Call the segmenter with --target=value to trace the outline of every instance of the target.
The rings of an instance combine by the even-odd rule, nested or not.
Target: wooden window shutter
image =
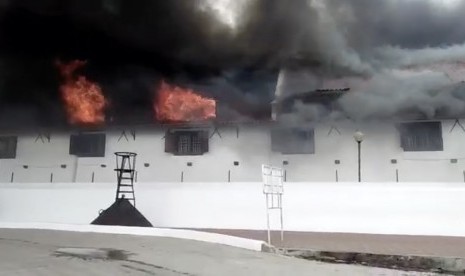
[[[8,136],[6,137],[0,137],[0,159],[12,159],[16,158],[17,138],[16,136]]]
[[[97,134],[95,138],[96,138],[94,143],[96,143],[96,150],[93,154],[94,157],[105,157],[106,147],[106,135],[104,134]]]
[[[74,134],[70,136],[70,143],[69,154],[72,155],[77,155],[78,151],[79,153],[78,146],[78,135],[74,135]]]
[[[209,152],[209,131],[207,130],[203,131],[202,131],[199,133],[200,135],[201,146],[202,152],[203,153]]]
[[[271,148],[273,152],[281,152],[282,150],[282,131],[278,129],[273,128],[272,130],[271,128]]]
[[[176,134],[172,132],[169,130],[167,130],[165,134],[165,152],[170,153],[175,153],[177,149],[177,144]]]
[[[70,142],[69,155],[75,155],[79,157],[105,157],[106,141],[106,135],[103,133],[95,133],[90,134],[76,134],[70,136]]]
[[[408,141],[408,134],[407,127],[404,125],[406,124],[397,124],[396,127],[400,136],[400,145],[402,149],[407,149]]]

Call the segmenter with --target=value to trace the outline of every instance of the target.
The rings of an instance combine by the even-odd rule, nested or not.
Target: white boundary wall
[[[286,192],[283,196],[285,230],[363,233],[427,235],[465,236],[465,185],[461,183],[329,183],[286,183]],[[266,229],[266,211],[261,182],[252,183],[140,183],[136,185],[137,208],[157,227],[184,228],[251,229]],[[116,188],[114,183],[25,183],[0,184],[0,222],[23,223],[34,223],[89,224],[98,214],[98,210],[109,207],[113,202]],[[279,229],[279,215],[271,219],[273,229]]]

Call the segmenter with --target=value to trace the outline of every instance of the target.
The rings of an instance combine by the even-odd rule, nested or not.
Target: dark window
[[[417,151],[443,151],[442,127],[440,122],[416,122],[414,123],[404,123],[399,126],[400,133],[401,139],[401,146],[403,150],[408,152]]]
[[[79,157],[105,157],[105,150],[106,138],[105,134],[98,133],[92,134],[83,134],[71,135],[70,140],[70,154],[75,155]]]
[[[3,136],[5,137],[0,137],[0,159],[12,159],[16,158],[17,141],[17,137],[15,136]]]
[[[291,128],[279,129],[273,129],[271,134],[272,146],[272,151],[276,152],[280,152],[284,154],[312,154],[315,152],[314,137],[314,129]]]
[[[206,130],[167,130],[165,138],[165,152],[172,153],[176,155],[201,155],[209,151],[209,147],[208,145],[209,139],[208,135],[210,133]]]

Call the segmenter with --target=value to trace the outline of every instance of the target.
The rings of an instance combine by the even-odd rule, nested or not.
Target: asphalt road
[[[349,265],[320,263],[308,261],[266,253],[255,252],[232,247],[195,241],[167,238],[104,234],[66,232],[42,230],[28,230],[0,229],[0,275],[45,275],[49,276],[58,275],[62,276],[73,275],[149,275],[219,276],[264,275],[270,276],[285,275],[322,275],[326,276],[337,275],[373,275],[386,276],[435,275],[426,273],[405,272],[383,269]]]

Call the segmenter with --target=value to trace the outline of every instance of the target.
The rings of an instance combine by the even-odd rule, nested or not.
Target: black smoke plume
[[[318,79],[349,76],[361,76],[366,77],[384,75],[386,70],[446,61],[465,61],[465,37],[464,20],[465,1],[413,0],[245,0],[229,1],[237,6],[234,27],[224,22],[210,0],[1,0],[0,5],[0,121],[16,124],[59,125],[66,122],[58,91],[60,78],[53,61],[58,58],[64,60],[80,59],[89,61],[82,73],[101,84],[112,105],[108,115],[114,122],[129,123],[153,120],[152,101],[156,84],[162,78],[177,84],[201,88],[202,93],[215,98],[222,104],[246,117],[265,118],[269,116],[269,104],[272,100],[278,72],[281,68],[310,71]]]
[[[288,26],[276,23],[268,27],[269,16],[285,18],[282,13],[292,12],[288,7],[282,12],[278,11],[285,6],[278,1],[258,1],[249,7],[250,13],[246,14],[237,31],[220,22],[208,8],[202,8],[201,1],[149,1],[111,0],[99,1],[41,0],[36,1],[14,1],[2,3],[0,17],[0,45],[1,85],[0,104],[2,108],[1,116],[10,118],[13,112],[20,123],[31,120],[39,124],[64,123],[64,116],[55,116],[62,111],[58,91],[60,79],[53,61],[57,59],[66,60],[79,59],[89,61],[81,73],[102,85],[112,104],[111,116],[129,123],[133,116],[151,120],[153,92],[158,80],[162,78],[186,85],[196,85],[209,88],[211,96],[234,107],[245,106],[245,113],[260,117],[267,113],[255,114],[270,97],[269,80],[275,78],[282,57],[286,55],[285,41],[292,36]],[[249,99],[244,106],[243,99]]]

